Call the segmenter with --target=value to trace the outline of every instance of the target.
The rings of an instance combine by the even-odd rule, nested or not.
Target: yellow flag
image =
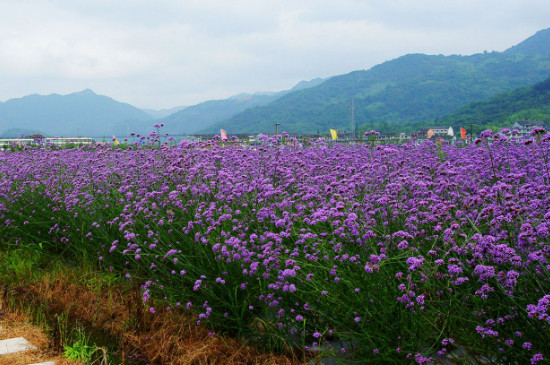
[[[435,135],[434,131],[432,131],[434,130],[430,128],[427,132],[427,139],[429,139]]]
[[[113,139],[114,145],[119,145],[119,142],[115,136],[113,134]]]
[[[333,129],[330,129],[331,137],[332,135],[332,140],[336,140],[338,139],[337,130]]]

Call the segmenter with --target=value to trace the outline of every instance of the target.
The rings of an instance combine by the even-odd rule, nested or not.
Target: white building
[[[87,145],[95,143],[93,139],[89,137],[45,137],[43,138],[18,138],[0,139],[0,147],[7,146],[37,145],[65,145],[69,144],[82,145]]]
[[[519,131],[519,135],[522,137],[529,137],[532,130],[536,128],[541,128],[547,130],[548,130],[548,127],[546,123],[542,121],[519,121],[514,123],[512,129],[516,129]]]

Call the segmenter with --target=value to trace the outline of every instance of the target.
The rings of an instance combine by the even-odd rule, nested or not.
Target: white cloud
[[[154,58],[129,44],[128,30],[119,31],[113,24],[106,24],[95,19],[90,20],[85,17],[49,7],[42,7],[38,3],[36,8],[31,8],[27,2],[20,5],[11,7],[10,12],[3,12],[0,28],[0,69],[13,75],[32,76],[52,75],[64,78],[102,78],[124,76],[149,68],[154,64]],[[22,13],[28,15],[23,18]]]
[[[335,75],[363,69],[407,53],[418,52],[433,54],[469,54],[486,50],[504,50],[549,25],[546,17],[550,9],[550,3],[545,0],[465,0],[457,1],[417,0],[413,2],[406,0],[294,0],[160,0],[155,2],[147,0],[52,0],[48,2],[37,0],[3,0],[0,4],[0,77],[4,84],[0,96],[0,101],[32,93],[67,93],[90,87],[95,91],[138,106],[160,108],[189,104],[239,93],[289,88],[301,80]]]

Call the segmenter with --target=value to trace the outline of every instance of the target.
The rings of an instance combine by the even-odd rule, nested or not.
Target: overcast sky
[[[225,98],[242,92],[273,91],[288,89],[301,80],[333,76],[371,67],[408,53],[467,55],[485,51],[503,51],[537,32],[550,26],[550,1],[544,0],[159,0],[0,0],[0,101],[31,94],[66,94],[90,88],[96,92],[141,108],[159,109],[182,105],[191,105],[208,100]]]

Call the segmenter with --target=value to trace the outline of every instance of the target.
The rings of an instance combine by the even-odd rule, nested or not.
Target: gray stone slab
[[[30,364],[28,365],[55,365],[55,362],[53,361],[49,361],[47,362],[36,363]]]
[[[23,337],[18,337],[16,338],[8,339],[4,340],[0,340],[0,356],[3,355],[9,354],[36,349],[36,347],[34,346]]]

